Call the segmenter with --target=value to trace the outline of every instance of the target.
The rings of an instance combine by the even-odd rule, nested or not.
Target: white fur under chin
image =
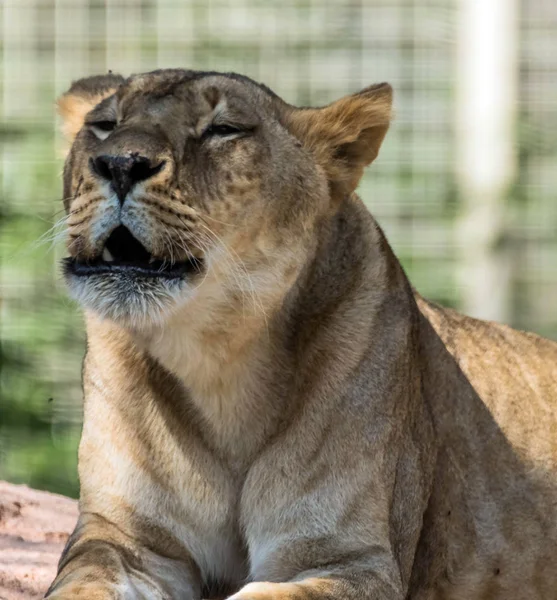
[[[105,273],[101,275],[93,275],[86,277],[71,275],[67,276],[66,280],[70,296],[84,308],[93,312],[102,319],[108,319],[128,328],[140,330],[164,324],[177,309],[193,297],[195,292],[195,285],[191,285],[186,281],[178,279],[150,279],[146,278],[136,279],[120,273],[112,275]]]

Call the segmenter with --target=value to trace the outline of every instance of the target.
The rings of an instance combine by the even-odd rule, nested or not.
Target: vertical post
[[[480,318],[505,321],[509,319],[510,262],[504,246],[505,212],[505,197],[515,175],[515,126],[517,90],[517,58],[518,0],[459,0],[457,51],[456,171],[462,205],[461,216],[457,225],[461,252],[459,275],[465,312]]]

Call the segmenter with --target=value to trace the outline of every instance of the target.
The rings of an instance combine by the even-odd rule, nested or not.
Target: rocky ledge
[[[66,541],[76,522],[78,511],[76,501],[54,494],[33,490],[25,486],[0,482],[0,600],[41,599],[54,577],[58,560]]]

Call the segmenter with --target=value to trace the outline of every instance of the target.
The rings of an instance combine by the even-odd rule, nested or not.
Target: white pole
[[[457,50],[457,137],[456,172],[463,207],[458,227],[461,256],[461,266],[459,276],[465,312],[476,317],[504,321],[509,319],[509,300],[510,266],[508,256],[501,244],[504,234],[506,195],[515,175],[515,129],[518,61],[517,57],[518,13],[517,0],[459,0],[459,26]]]

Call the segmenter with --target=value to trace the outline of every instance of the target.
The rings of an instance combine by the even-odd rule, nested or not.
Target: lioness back
[[[238,74],[169,69],[124,78],[113,74],[80,80],[58,101],[71,147],[64,170],[69,255],[63,266],[70,293],[84,306],[88,341],[83,373],[84,421],[79,453],[80,516],[47,597],[51,600],[197,600],[221,597],[240,600],[514,600],[557,598],[556,345],[544,339],[468,318],[430,304],[416,296],[383,233],[355,191],[364,168],[376,158],[390,123],[392,91],[388,84],[372,86],[321,108],[299,108],[288,104],[264,86]]]
[[[430,303],[417,295],[418,305],[422,313],[423,348],[428,360],[425,373],[434,420],[440,443],[440,453],[426,523],[431,529],[424,544],[437,555],[437,573],[428,575],[442,582],[439,598],[554,598],[556,593],[557,537],[557,344],[533,334],[514,330],[504,325],[474,319]]]

